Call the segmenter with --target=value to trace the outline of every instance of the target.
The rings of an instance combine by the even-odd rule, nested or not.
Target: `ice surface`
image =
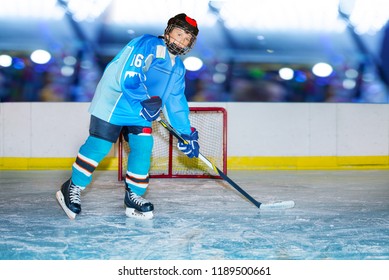
[[[65,171],[1,171],[0,179],[0,259],[18,260],[43,259],[47,260],[68,259],[123,259],[130,260],[143,259],[152,260],[265,259],[269,260],[290,259],[294,260],[305,259],[389,259],[389,171],[275,171],[229,172],[229,177],[256,199],[261,202],[292,200],[297,204],[293,209],[274,211],[259,210],[225,182],[221,180],[201,179],[152,179],[147,197],[155,206],[154,219],[150,221],[130,219],[125,216],[123,202],[124,192],[122,183],[117,181],[115,172],[96,171],[93,183],[82,193],[82,213],[73,221],[67,218],[55,199],[55,193],[71,173]]]

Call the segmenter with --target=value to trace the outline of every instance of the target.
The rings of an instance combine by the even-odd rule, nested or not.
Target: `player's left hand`
[[[182,137],[186,142],[186,143],[182,141],[178,141],[177,148],[185,154],[190,158],[197,157],[199,156],[199,149],[200,149],[198,141],[199,137],[198,136],[198,131],[194,128],[192,128],[192,131],[190,135],[184,134],[181,135]]]

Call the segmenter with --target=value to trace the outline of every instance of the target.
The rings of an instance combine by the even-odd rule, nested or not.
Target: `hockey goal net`
[[[150,177],[159,178],[219,178],[218,174],[207,166],[197,158],[189,158],[177,149],[177,141],[162,125],[155,121],[152,126],[154,140],[154,144],[151,161]],[[217,166],[221,170],[227,174],[227,113],[225,109],[221,107],[191,107],[189,116],[191,125],[199,131],[199,138],[200,152]],[[127,170],[127,161],[130,148],[122,135],[119,137],[118,150],[118,180],[121,181],[125,178],[125,174]],[[162,113],[161,118],[165,119]]]

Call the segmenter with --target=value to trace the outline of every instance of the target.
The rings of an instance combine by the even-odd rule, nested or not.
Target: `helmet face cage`
[[[179,22],[176,21],[174,24],[169,24],[165,30],[164,35],[164,39],[168,49],[171,54],[176,55],[184,55],[188,53],[194,46],[196,41],[196,35],[187,28],[184,27],[184,24],[180,25],[179,26]],[[191,35],[191,40],[187,47],[183,48],[179,47],[175,42],[175,38],[174,38],[169,35],[170,33],[174,28],[178,28],[183,30],[187,33]],[[172,43],[170,39],[171,38],[173,39]]]

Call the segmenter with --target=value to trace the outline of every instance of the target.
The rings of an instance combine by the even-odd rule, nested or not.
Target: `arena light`
[[[389,6],[387,0],[356,0],[354,1],[345,1],[346,3],[350,3],[351,8],[349,13],[351,23],[356,26],[356,30],[359,34],[363,34],[367,33],[373,35],[383,28],[389,19]]]
[[[190,56],[192,57],[187,57],[183,62],[185,66],[186,69],[190,71],[197,71],[201,69],[203,65],[203,64],[202,60],[196,57]]]
[[[73,67],[69,66],[64,66],[62,67],[61,68],[61,74],[64,76],[68,77],[73,75],[74,74],[74,70],[75,70]]]
[[[128,6],[128,0],[113,0],[110,8],[110,12],[106,19],[106,23],[125,25],[129,24],[134,25],[145,25],[145,14],[147,14],[147,25],[159,24],[163,26],[167,23],[168,18],[184,11],[185,13],[194,18],[200,23],[202,27],[211,26],[217,21],[216,17],[210,15],[208,11],[209,9],[209,0],[184,1],[182,0],[157,0],[137,1],[136,6],[136,12],[131,13],[130,17],[127,9],[122,8]]]
[[[349,90],[354,89],[356,85],[356,81],[354,80],[349,79],[345,79],[344,81],[343,79],[342,85],[344,89],[348,89]]]
[[[11,0],[13,1],[5,0],[0,0],[0,7],[1,5],[0,14],[0,19],[12,19],[16,20],[31,19],[51,19],[58,20],[64,17],[64,12],[62,8],[57,4],[57,0],[36,0],[32,1],[28,0]]]
[[[12,64],[12,57],[8,55],[0,55],[0,67],[10,67]]]
[[[212,78],[213,82],[217,83],[218,84],[224,83],[225,82],[227,77],[226,76],[224,73],[216,73],[214,74],[213,74]]]
[[[99,17],[106,9],[110,4],[112,0],[98,0],[100,1],[92,0],[68,0],[67,4],[69,9],[73,14],[74,16],[73,15],[74,20],[79,21],[87,20],[88,21],[92,21]]]
[[[294,75],[294,73],[293,69],[286,67],[279,69],[279,76],[284,80],[289,80],[293,79]]]
[[[66,56],[63,60],[64,64],[70,66],[72,66],[76,64],[77,63],[77,59],[73,56],[69,55],[70,56]]]
[[[345,72],[345,76],[349,79],[356,79],[358,77],[359,73],[357,70],[350,68],[351,69],[347,69]]]
[[[312,70],[313,74],[319,77],[327,77],[331,75],[333,71],[333,70],[332,66],[326,63],[322,62],[315,64],[312,68]]]
[[[344,31],[345,25],[338,17],[338,8],[339,0],[314,1],[310,0],[296,0],[292,1],[278,0],[259,0],[255,3],[261,9],[252,9],[252,1],[225,1],[220,10],[221,15],[228,27],[240,29],[255,28],[264,32],[269,31],[287,31],[291,30],[311,32],[323,32]]]
[[[345,21],[341,20],[338,13],[339,5],[342,7],[347,7],[347,14],[349,14],[351,22],[357,27],[357,31],[362,34],[365,33],[374,34],[381,29],[389,19],[389,8],[387,0],[329,0],[323,1],[301,0],[288,1],[282,0],[258,0],[254,3],[261,9],[252,9],[252,1],[222,1],[220,5],[220,14],[229,28],[238,29],[256,28],[264,32],[292,31],[315,32],[343,32],[346,27]]]
[[[33,62],[39,64],[45,64],[49,62],[51,58],[51,54],[48,52],[44,50],[38,49],[40,50],[36,50],[33,52],[32,53],[30,57]]]

